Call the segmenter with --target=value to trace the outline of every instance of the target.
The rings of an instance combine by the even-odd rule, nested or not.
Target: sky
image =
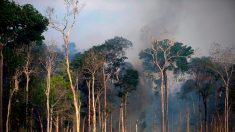
[[[75,26],[72,32],[71,41],[76,43],[77,49],[82,50],[92,47],[93,45],[102,44],[105,40],[113,38],[115,36],[121,36],[132,41],[134,46],[132,50],[129,51],[129,57],[133,59],[138,58],[138,52],[150,45],[153,38],[161,40],[167,38],[192,46],[196,51],[196,55],[207,55],[211,44],[218,43],[225,45],[235,45],[235,1],[233,0],[80,0],[80,4],[83,8],[81,9]],[[14,0],[21,4],[30,3],[44,15],[47,7],[53,7],[59,19],[63,17],[65,11],[64,0]],[[58,45],[62,45],[63,43],[61,35],[54,30],[49,28],[49,29],[45,34],[46,40],[54,39],[57,40]]]

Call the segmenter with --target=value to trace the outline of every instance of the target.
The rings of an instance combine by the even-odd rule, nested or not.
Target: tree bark
[[[229,81],[228,81],[225,86],[225,132],[228,132],[229,130],[228,117],[229,119],[229,105],[228,101],[229,97],[229,88],[228,84],[229,86]]]
[[[161,132],[166,132],[164,131],[165,121],[165,111],[164,113],[165,109],[165,105],[164,107],[165,102],[164,97],[164,78],[163,71],[161,71],[161,107],[162,119],[161,128]]]
[[[95,99],[95,76],[96,75],[92,74],[92,105],[93,119],[92,117],[93,125],[93,130],[92,128],[93,132],[96,132],[96,114]]]
[[[103,65],[103,72],[102,70],[103,74],[103,79],[104,93],[104,123],[103,121],[104,125],[104,132],[106,132],[107,127],[106,129],[107,126],[106,121],[107,123],[106,119],[107,121],[106,117],[107,119],[107,112],[106,114],[107,108],[106,109],[107,105],[107,99],[106,101],[107,95],[107,78],[105,76],[105,70]]]
[[[164,80],[165,92],[165,107],[166,113],[165,111],[166,117],[165,115],[166,121],[166,132],[169,132],[168,117],[168,80],[166,70],[166,68],[163,72],[164,76]]]
[[[127,92],[124,96],[124,110],[123,108],[124,112],[123,111],[124,119],[124,124],[123,122],[124,128],[124,132],[126,132],[127,128],[126,125],[127,127],[127,120],[126,122],[127,118],[126,115],[127,117],[127,100],[128,94]]]
[[[53,118],[53,108],[50,108],[50,126],[49,124],[50,128],[49,126],[49,132],[53,132],[52,131],[53,124],[52,126]]]
[[[51,68],[49,65],[47,68],[47,84],[46,95],[46,99],[47,113],[47,132],[50,132],[50,97],[49,99],[50,95],[50,89],[51,75]]]
[[[11,105],[12,100],[13,96],[16,91],[16,88],[14,88],[11,92],[10,90],[10,94],[8,104],[7,114],[6,123],[6,132],[9,132],[9,130],[10,124],[9,126],[10,122],[9,124],[10,119]]]
[[[91,95],[90,84],[90,80],[87,81],[88,95],[88,132],[90,132],[90,128],[91,122],[90,123],[91,117],[91,97],[90,99]]]
[[[67,35],[65,35],[64,38],[66,53],[65,57],[66,61],[66,69],[68,76],[70,84],[70,88],[72,92],[73,96],[73,103],[75,108],[76,124],[76,132],[80,132],[80,108],[81,104],[80,104],[81,102],[78,103],[77,95],[76,92],[75,88],[73,84],[72,76],[70,72],[69,56],[68,46],[69,44],[69,36]]]
[[[55,129],[56,127],[56,132],[59,132],[59,115],[60,114],[56,113],[56,122]]]

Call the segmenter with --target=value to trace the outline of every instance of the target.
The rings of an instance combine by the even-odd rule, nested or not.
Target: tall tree
[[[167,131],[169,131],[168,126],[168,96],[167,71],[174,70],[175,73],[178,73],[180,71],[185,71],[187,70],[188,58],[193,54],[193,50],[190,46],[186,46],[181,43],[177,42],[174,42],[170,40],[166,39],[167,40],[157,41],[157,40],[152,43],[152,48],[148,48],[140,52],[139,56],[143,61],[143,63],[145,70],[156,73],[157,75],[157,80],[159,80],[160,84],[161,101],[162,115],[162,132],[164,132],[164,127],[166,127],[166,130]],[[166,116],[166,126],[165,126],[165,114]]]
[[[186,87],[188,89],[184,91],[184,94],[190,92],[195,91],[197,92],[199,97],[201,97],[203,105],[204,105],[204,131],[208,132],[208,112],[207,108],[209,96],[212,94],[213,87],[216,87],[216,77],[215,77],[213,72],[209,67],[209,65],[213,62],[211,62],[210,58],[206,57],[201,57],[203,58],[192,58],[189,64],[189,73],[191,76],[191,78],[185,82],[186,83],[182,86],[184,90]]]
[[[3,81],[2,83],[3,71],[2,73],[3,67],[3,56],[2,52],[4,47],[8,44],[12,44],[15,43],[20,44],[24,44],[28,43],[32,41],[40,41],[44,38],[43,37],[42,33],[47,29],[48,22],[47,18],[41,15],[32,5],[28,4],[21,6],[11,1],[11,2],[7,0],[2,0],[0,3],[1,8],[0,11],[0,63],[0,110],[0,129],[2,129],[2,87]]]
[[[92,132],[96,132],[97,131],[96,126],[96,112],[95,95],[95,87],[96,75],[101,68],[104,60],[102,55],[92,49],[91,50],[86,52],[84,58],[85,56],[84,62],[83,71],[85,75],[85,76],[89,78],[87,87],[89,92],[91,91],[91,104],[90,103],[88,104],[90,108],[90,105],[92,106],[92,124],[93,124],[92,128]],[[90,99],[89,99],[90,97],[88,97],[89,101]],[[90,111],[90,109],[87,110]],[[92,83],[89,83],[90,82]]]
[[[229,130],[229,122],[228,124],[229,118],[229,90],[230,84],[232,77],[234,71],[235,71],[234,67],[235,63],[235,47],[222,47],[222,45],[218,44],[214,44],[212,48],[211,47],[211,52],[210,54],[214,63],[209,67],[219,76],[219,77],[223,83],[224,91],[225,91],[224,108],[224,128],[225,132],[228,132]]]
[[[120,109],[120,116],[121,120],[120,122],[121,130],[122,132],[126,132],[126,125],[127,107],[127,102],[128,94],[135,90],[136,90],[137,84],[138,86],[139,78],[138,71],[134,70],[133,68],[123,67],[119,74],[119,79],[115,84],[115,86],[119,88],[118,96],[121,98]]]
[[[104,114],[103,127],[104,132],[108,131],[107,130],[107,85],[108,81],[113,80],[117,80],[118,74],[120,68],[124,63],[127,58],[125,54],[126,50],[127,49],[133,46],[132,42],[122,37],[119,37],[117,36],[113,38],[106,41],[103,44],[96,46],[93,47],[94,49],[104,56],[103,66],[102,71],[103,80],[104,94]]]
[[[71,34],[71,30],[72,30],[75,24],[77,18],[78,12],[78,0],[64,0],[66,4],[66,15],[65,15],[63,24],[58,23],[52,18],[53,16],[54,9],[50,8],[49,7],[47,11],[48,15],[50,26],[50,27],[58,31],[62,35],[64,43],[65,49],[65,59],[66,69],[70,84],[70,87],[71,91],[72,91],[74,104],[76,121],[76,131],[79,132],[80,132],[80,111],[81,103],[79,99],[77,89],[76,91],[77,83],[76,79],[73,78],[72,75],[70,67],[69,54],[69,47]]]
[[[51,77],[53,73],[53,72],[55,69],[55,64],[56,54],[54,50],[53,52],[55,45],[49,45],[47,48],[47,55],[45,59],[43,64],[46,71],[46,88],[45,93],[46,97],[47,115],[47,132],[51,132],[50,119],[50,99],[51,83]]]

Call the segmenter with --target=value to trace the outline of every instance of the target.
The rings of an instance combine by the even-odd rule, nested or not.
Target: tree
[[[91,50],[86,52],[84,56],[83,68],[83,72],[88,80],[87,85],[89,94],[88,97],[89,102],[88,104],[90,108],[90,103],[91,101],[92,102],[91,109],[92,107],[92,125],[93,123],[92,131],[94,132],[98,131],[96,129],[96,113],[95,96],[95,87],[96,75],[98,71],[99,70],[101,69],[103,62],[103,56],[92,49]],[[90,90],[91,92],[91,100],[90,102]],[[90,113],[90,109],[88,109],[88,113]],[[90,117],[90,115],[87,116]],[[90,88],[91,85],[91,90]],[[88,120],[90,120],[89,118]]]
[[[2,129],[2,91],[3,63],[3,56],[2,52],[4,47],[8,44],[15,44],[13,43],[22,44],[28,44],[29,42],[36,41],[40,41],[44,39],[42,34],[47,28],[48,22],[47,18],[41,15],[32,5],[28,4],[21,6],[9,1],[5,0],[4,0],[0,2],[1,9],[0,10],[1,17],[0,15],[0,99],[1,97],[0,106],[0,129]]]
[[[204,130],[207,132],[208,132],[208,113],[207,106],[209,97],[211,94],[213,89],[211,88],[216,87],[216,78],[213,73],[213,72],[209,67],[209,65],[213,62],[211,62],[210,58],[206,57],[201,57],[203,58],[192,58],[189,64],[189,74],[192,75],[191,79],[187,80],[183,86],[182,85],[183,89],[185,89],[187,88],[186,92],[184,94],[188,92],[196,91],[198,94],[198,96],[202,98],[202,100],[204,107]]]
[[[52,17],[54,9],[50,8],[48,8],[47,13],[48,13],[49,23],[50,23],[49,26],[54,29],[58,31],[62,35],[64,43],[65,49],[65,59],[66,69],[70,84],[70,88],[72,92],[75,111],[76,121],[76,131],[79,132],[80,132],[80,111],[81,103],[79,99],[76,90],[77,82],[76,80],[74,84],[74,79],[73,79],[70,67],[69,54],[69,46],[71,31],[75,24],[78,12],[78,0],[64,0],[66,4],[67,10],[66,14],[64,18],[64,23],[61,25],[60,23],[56,23],[53,19]],[[72,21],[69,21],[70,20]],[[69,23],[70,22],[72,23]]]
[[[212,61],[214,62],[210,67],[219,77],[222,82],[223,82],[224,92],[225,90],[224,108],[224,128],[225,132],[228,132],[229,130],[229,126],[228,122],[229,118],[229,97],[229,90],[230,84],[232,77],[234,71],[235,71],[234,67],[235,63],[235,48],[233,47],[222,47],[222,46],[218,44],[214,44],[212,49],[211,50],[210,56],[212,57]]]
[[[54,50],[54,45],[49,45],[47,49],[47,57],[46,55],[45,62],[43,64],[47,74],[46,77],[46,88],[45,93],[46,97],[47,115],[47,132],[51,132],[50,117],[51,113],[50,115],[50,99],[51,83],[51,78],[52,74],[55,69],[55,65],[56,53],[52,50]]]
[[[106,41],[105,42],[104,44],[92,47],[97,51],[101,53],[104,57],[102,72],[103,81],[104,93],[104,114],[103,127],[104,132],[106,132],[107,128],[107,105],[107,85],[108,81],[117,80],[118,74],[120,68],[124,63],[127,58],[125,55],[125,50],[133,46],[132,42],[122,37],[117,37],[117,36],[113,38]]]
[[[149,72],[153,72],[157,74],[157,79],[160,85],[161,100],[162,116],[162,132],[164,132],[165,122],[165,113],[166,115],[166,131],[168,131],[168,92],[167,75],[167,71],[172,70],[176,73],[180,71],[186,71],[187,69],[188,60],[187,59],[193,54],[193,50],[190,46],[186,46],[181,43],[177,42],[175,42],[165,39],[167,40],[157,41],[157,40],[152,43],[152,48],[148,48],[140,52],[139,56],[143,61],[143,65],[145,69]],[[166,108],[166,113],[165,111]]]
[[[135,90],[136,90],[137,84],[138,86],[139,78],[138,71],[135,70],[131,68],[125,67],[120,71],[119,75],[119,79],[115,84],[115,86],[119,88],[118,96],[121,98],[120,110],[120,114],[121,122],[120,120],[121,130],[122,132],[126,132],[126,125],[127,107],[127,102],[128,94]]]

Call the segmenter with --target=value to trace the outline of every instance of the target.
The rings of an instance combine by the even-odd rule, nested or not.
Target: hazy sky
[[[76,26],[73,31],[72,40],[77,45],[78,49],[87,49],[93,45],[102,43],[107,39],[113,38],[115,36],[122,36],[130,40],[134,43],[134,51],[139,51],[140,48],[147,47],[149,41],[153,38],[161,39],[166,38],[174,39],[175,41],[179,41],[191,46],[194,48],[201,48],[196,54],[206,54],[210,45],[215,42],[228,45],[229,44],[235,44],[234,38],[235,38],[235,0],[83,0],[79,2],[85,5],[80,14],[77,20]],[[44,15],[47,6],[54,7],[59,17],[63,15],[65,9],[63,0],[15,0],[21,4],[29,3],[33,5]],[[60,35],[53,30],[49,29],[47,33],[45,33],[47,39],[55,38],[60,45],[63,44]],[[131,56],[136,59],[137,52]]]

